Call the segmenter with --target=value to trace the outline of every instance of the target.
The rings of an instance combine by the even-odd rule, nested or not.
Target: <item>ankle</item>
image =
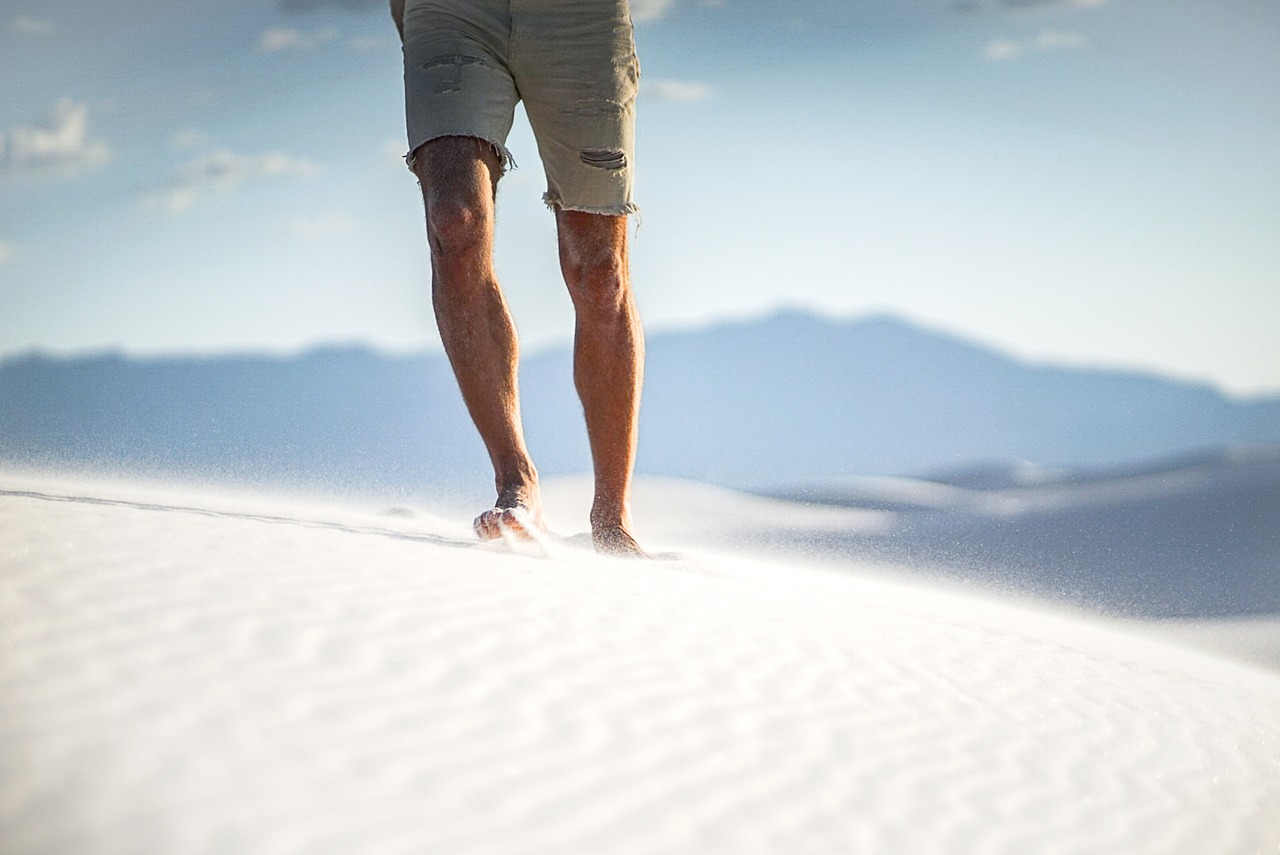
[[[535,466],[527,460],[521,460],[505,461],[495,466],[495,485],[499,493],[510,491],[523,491],[530,490],[536,493],[539,483],[539,476]]]
[[[631,516],[629,507],[615,503],[603,503],[597,502],[592,508],[589,517],[590,524],[593,530],[605,530],[614,529],[629,530],[631,526]]]

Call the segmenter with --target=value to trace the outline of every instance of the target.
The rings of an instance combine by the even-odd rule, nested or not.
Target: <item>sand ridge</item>
[[[36,483],[0,491],[0,836],[13,853],[434,853],[1273,852],[1280,833],[1280,677],[1060,616],[913,586],[703,553],[684,561],[638,564],[568,550],[548,561],[476,548],[461,525],[203,496],[152,496]]]

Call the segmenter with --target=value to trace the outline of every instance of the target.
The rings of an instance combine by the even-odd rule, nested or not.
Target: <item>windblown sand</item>
[[[605,559],[556,543],[547,559],[477,547],[464,525],[421,514],[392,516],[225,495],[153,491],[15,477],[0,479],[0,836],[6,855],[176,855],[180,853],[468,853],[1218,853],[1276,852],[1280,844],[1280,675],[1047,612],[876,579],[690,550],[682,560],[642,563]]]

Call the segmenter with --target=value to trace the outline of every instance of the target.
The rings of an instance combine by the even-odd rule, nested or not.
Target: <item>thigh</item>
[[[408,0],[404,22],[404,77],[409,151],[414,153],[424,142],[446,136],[469,136],[487,141],[508,161],[505,145],[519,97],[508,65],[507,49],[510,38],[511,22],[506,0]]]
[[[559,208],[611,215],[631,213],[636,209],[631,198],[634,161],[635,102],[640,74],[627,0],[543,0],[515,5],[511,50],[512,68],[536,136],[548,183],[546,201]]]
[[[556,210],[557,233],[562,261],[593,267],[620,262],[626,263],[628,248],[627,218],[623,216],[594,214],[571,210]]]
[[[456,207],[479,209],[491,207],[502,172],[501,155],[485,142],[475,137],[463,136],[446,136],[431,140],[415,151],[413,170],[419,179],[428,208],[435,204],[448,203]]]

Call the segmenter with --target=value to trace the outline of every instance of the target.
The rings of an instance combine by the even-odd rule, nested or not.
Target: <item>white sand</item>
[[[1275,853],[1280,842],[1280,675],[1049,613],[862,577],[699,554],[682,561],[641,563],[602,559],[565,546],[551,559],[519,557],[474,546],[462,521],[380,516],[282,501],[4,476],[0,480],[0,845],[5,855],[178,855],[182,853],[663,853]],[[722,495],[716,524],[767,524],[764,505],[747,512]],[[667,530],[692,529],[690,508],[673,498]]]

